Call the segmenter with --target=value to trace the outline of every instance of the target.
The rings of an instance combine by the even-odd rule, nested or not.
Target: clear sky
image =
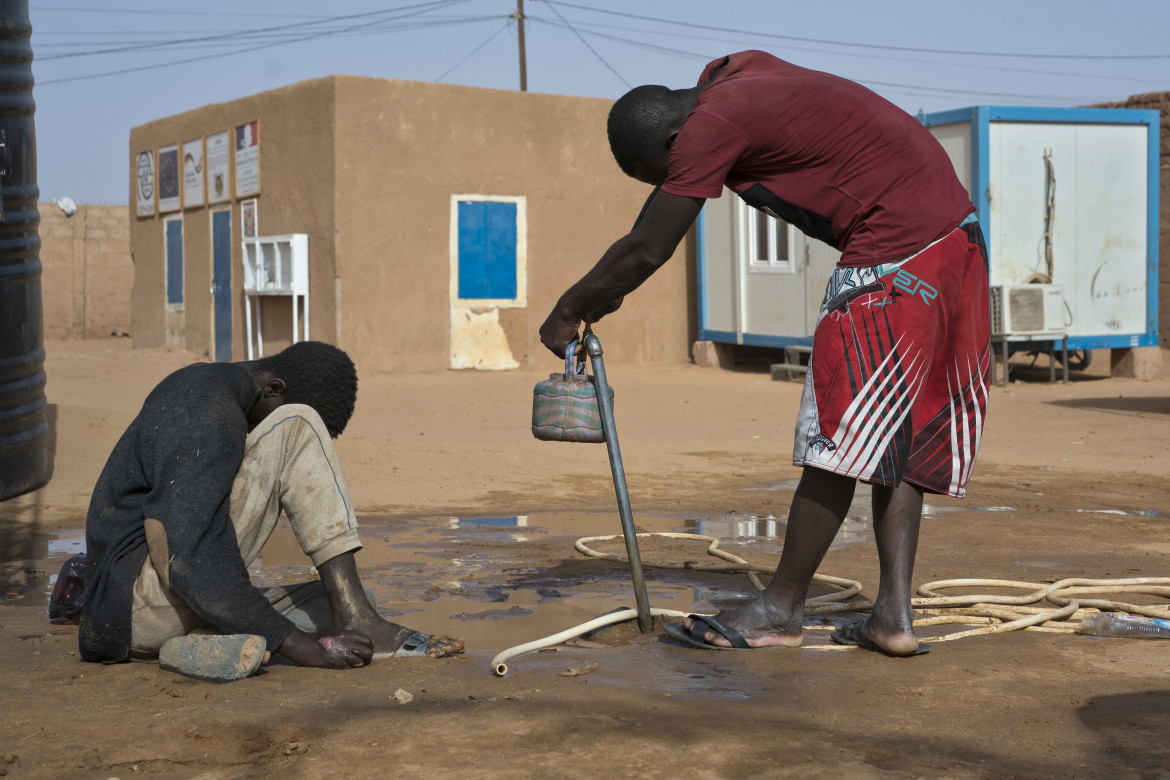
[[[976,105],[1075,106],[1123,99],[1132,94],[1170,90],[1170,0],[984,0],[976,4],[935,0],[715,0],[524,0],[529,91],[612,98],[639,84],[692,85],[706,61],[730,52],[757,47],[804,66],[857,80],[913,114]],[[39,180],[43,201],[68,196],[80,203],[127,203],[129,199],[129,131],[133,126],[193,108],[335,73],[509,89],[519,88],[517,0],[187,0],[29,0],[33,37]]]

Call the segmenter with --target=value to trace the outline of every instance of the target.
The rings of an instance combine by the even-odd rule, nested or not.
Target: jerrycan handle
[[[567,379],[575,373],[577,375],[584,375],[586,370],[586,360],[584,354],[577,356],[576,351],[580,343],[578,340],[574,340],[566,347],[565,356],[565,363],[564,374]]]

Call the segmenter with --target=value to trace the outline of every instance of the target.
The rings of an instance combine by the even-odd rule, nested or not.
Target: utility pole
[[[520,84],[520,91],[527,92],[526,51],[525,47],[524,10],[524,0],[517,0],[517,10],[514,15],[518,25],[519,62]]]

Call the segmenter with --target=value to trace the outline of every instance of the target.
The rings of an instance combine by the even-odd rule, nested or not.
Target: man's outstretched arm
[[[596,265],[562,295],[539,331],[542,343],[561,358],[569,342],[575,340],[581,321],[593,322],[617,309],[625,295],[638,287],[670,258],[699,213],[705,201],[701,198],[680,196],[656,190],[648,201],[632,230],[608,249]]]

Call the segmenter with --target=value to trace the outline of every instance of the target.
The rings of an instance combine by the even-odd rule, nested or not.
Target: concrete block
[[[696,365],[704,367],[716,367],[726,369],[732,368],[734,364],[734,357],[731,345],[703,340],[694,342],[692,349],[693,360]]]
[[[1156,346],[1150,347],[1111,349],[1111,376],[1122,378],[1153,379],[1162,377],[1162,349]]]
[[[772,364],[770,368],[771,378],[774,381],[804,381],[807,374],[807,366],[793,363],[780,363],[778,364]]]

